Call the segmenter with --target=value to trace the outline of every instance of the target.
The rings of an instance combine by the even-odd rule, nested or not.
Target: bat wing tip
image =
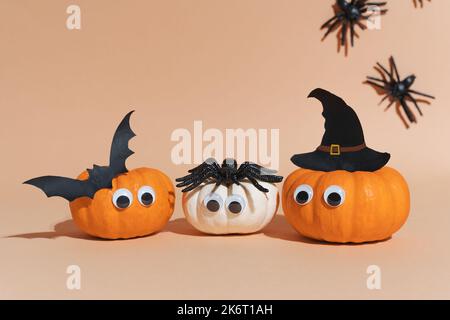
[[[28,180],[27,180],[23,182],[22,183],[22,184],[31,185],[37,187],[38,187],[38,183],[37,182],[39,178],[33,178]]]

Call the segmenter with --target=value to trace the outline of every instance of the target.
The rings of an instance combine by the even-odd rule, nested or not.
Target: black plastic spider
[[[351,45],[353,48],[355,33],[355,25],[358,25],[364,31],[367,27],[360,20],[368,20],[375,12],[370,12],[368,13],[370,6],[376,6],[381,7],[387,4],[384,2],[366,2],[369,0],[353,0],[349,1],[345,0],[336,0],[335,15],[321,26],[321,30],[327,28],[327,30],[323,38],[324,39],[334,30],[341,25],[341,46],[345,46],[347,37],[347,31],[350,30],[350,37]],[[378,14],[383,14],[387,12],[387,9],[381,9]]]
[[[194,189],[204,182],[215,182],[217,186],[221,184],[228,186],[234,183],[235,184],[240,185],[240,181],[247,179],[259,190],[263,192],[268,192],[269,190],[260,185],[257,180],[272,183],[277,183],[282,181],[283,177],[275,175],[276,171],[265,168],[257,164],[249,162],[242,163],[238,168],[236,160],[232,159],[225,159],[220,167],[215,159],[208,159],[200,165],[188,171],[190,174],[175,180],[178,182],[177,187],[186,187],[181,192],[187,192]]]
[[[382,79],[368,76],[366,82],[371,85],[382,90],[386,94],[380,102],[380,104],[387,99],[390,98],[390,103],[386,109],[392,106],[392,103],[399,102],[403,109],[408,119],[412,123],[416,123],[417,119],[409,107],[407,101],[412,101],[420,115],[424,116],[418,104],[418,100],[411,95],[414,94],[435,100],[435,97],[411,89],[416,77],[415,75],[411,75],[401,80],[394,58],[391,56],[389,60],[390,62],[390,72],[384,66],[377,62],[378,70],[382,74]]]

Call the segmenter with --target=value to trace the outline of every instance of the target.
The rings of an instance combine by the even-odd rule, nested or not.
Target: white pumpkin
[[[206,183],[189,192],[183,193],[183,210],[188,222],[201,232],[212,234],[243,234],[254,233],[264,228],[273,218],[277,210],[279,202],[279,195],[277,187],[273,184],[259,181],[260,185],[269,190],[268,192],[262,192],[255,187],[251,182],[241,180],[240,185],[232,184],[228,187],[222,184],[218,186],[214,183]]]

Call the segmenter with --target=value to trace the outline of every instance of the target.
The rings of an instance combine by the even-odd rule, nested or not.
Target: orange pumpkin
[[[69,203],[73,219],[77,226],[85,232],[93,236],[109,239],[132,238],[151,234],[161,230],[169,220],[174,210],[174,202],[175,198],[174,187],[169,178],[159,170],[147,168],[138,168],[116,176],[112,181],[112,189],[101,189],[96,192],[93,199],[86,197],[77,198]],[[77,179],[86,181],[89,172],[85,171]],[[128,205],[118,203],[120,197],[128,198]]]
[[[80,174],[78,179],[50,175],[37,177],[23,182],[41,189],[49,197],[58,196],[68,200],[72,216],[77,226],[90,235],[107,239],[124,239],[142,236],[154,233],[162,229],[170,218],[174,210],[174,203],[175,197],[173,184],[167,176],[159,170],[147,168],[128,170],[125,163],[128,157],[134,153],[128,148],[129,140],[135,136],[130,126],[131,111],[123,119],[117,128],[111,145],[109,166],[102,166],[94,165],[92,169],[88,169]]]
[[[310,238],[332,242],[345,243],[349,242],[358,243],[387,239],[403,225],[407,219],[410,207],[410,199],[409,190],[406,182],[399,172],[389,167],[385,167],[373,172],[360,171],[352,172],[341,170],[327,172],[304,169],[298,169],[288,176],[283,187],[282,202],[285,216],[289,223],[301,234]]]

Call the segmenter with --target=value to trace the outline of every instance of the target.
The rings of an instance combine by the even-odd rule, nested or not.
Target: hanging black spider
[[[358,25],[364,31],[367,27],[362,22],[362,20],[367,20],[376,12],[370,9],[371,6],[383,7],[387,2],[368,2],[368,0],[336,0],[335,15],[321,26],[321,30],[326,28],[327,30],[323,38],[324,39],[334,30],[341,26],[341,45],[345,46],[347,39],[347,32],[349,29],[351,45],[353,47],[354,43],[355,31],[355,26]],[[382,14],[387,13],[387,9],[380,9],[377,13]]]
[[[187,192],[194,189],[204,182],[214,182],[218,185],[222,184],[229,186],[234,183],[240,186],[240,182],[246,179],[250,181],[257,189],[263,192],[268,192],[269,190],[260,185],[258,181],[273,183],[277,183],[282,181],[283,177],[275,175],[276,171],[265,168],[257,164],[249,162],[242,163],[238,168],[236,160],[232,159],[225,159],[221,166],[217,163],[215,159],[208,159],[200,165],[188,171],[190,174],[175,180],[180,183],[176,187],[185,187],[181,192]]]
[[[413,94],[432,99],[436,99],[433,96],[413,90],[411,88],[416,78],[416,75],[411,75],[401,80],[394,58],[391,56],[389,60],[390,64],[390,72],[384,66],[377,62],[378,69],[376,68],[381,74],[383,78],[377,78],[368,76],[366,82],[371,85],[382,90],[386,94],[380,102],[380,104],[384,101],[389,98],[390,102],[386,109],[392,106],[393,103],[398,102],[402,107],[408,119],[412,123],[416,123],[417,119],[409,107],[407,101],[412,102],[421,116],[424,115],[423,114],[418,104],[419,101],[411,95]]]

